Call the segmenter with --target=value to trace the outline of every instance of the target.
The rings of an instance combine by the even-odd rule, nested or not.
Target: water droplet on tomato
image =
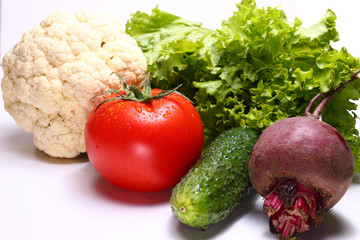
[[[168,118],[168,115],[164,114],[163,115],[163,116],[165,119]]]
[[[172,113],[170,112],[172,111],[168,110],[167,109],[166,114],[170,115]]]
[[[135,107],[135,110],[140,113],[142,112],[142,109],[139,107]]]
[[[150,107],[146,107],[145,110],[148,112],[152,112],[152,109]]]
[[[176,106],[174,105],[170,106],[174,109],[176,109]]]

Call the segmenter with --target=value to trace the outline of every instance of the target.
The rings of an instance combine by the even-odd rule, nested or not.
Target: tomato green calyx
[[[126,83],[125,79],[118,74],[114,72],[111,74],[116,74],[120,80],[125,94],[120,92],[116,90],[110,89],[100,93],[91,98],[90,101],[94,99],[95,97],[103,95],[109,93],[116,94],[117,97],[106,99],[99,104],[94,111],[95,113],[99,107],[103,104],[110,101],[119,100],[124,100],[140,102],[148,102],[152,100],[155,100],[163,98],[174,92],[180,95],[185,98],[191,102],[191,100],[176,90],[183,85],[179,85],[175,88],[171,90],[163,90],[157,94],[152,96],[151,94],[152,88],[151,90],[150,78],[149,74],[147,74],[144,81],[144,85],[142,91],[137,87]]]

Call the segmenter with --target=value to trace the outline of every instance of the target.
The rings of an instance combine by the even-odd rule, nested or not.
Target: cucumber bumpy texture
[[[236,127],[225,131],[216,138],[203,153],[201,157],[198,161],[173,189],[170,201],[172,212],[181,222],[189,226],[197,228],[205,229],[211,224],[213,224],[227,217],[230,213],[249,193],[252,189],[248,174],[248,161],[251,150],[259,135],[258,133],[250,129],[242,127]]]

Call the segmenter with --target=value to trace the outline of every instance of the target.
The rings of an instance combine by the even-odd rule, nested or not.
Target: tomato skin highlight
[[[185,98],[175,93],[171,94],[163,98],[142,103],[134,101],[122,100],[109,101],[100,106],[94,114],[94,109],[89,115],[85,130],[85,139],[88,157],[91,163],[100,175],[108,181],[115,185],[125,189],[143,192],[152,192],[164,190],[176,185],[199,158],[201,154],[204,140],[204,132],[202,122],[194,106]],[[152,95],[157,94],[161,90],[153,89]]]

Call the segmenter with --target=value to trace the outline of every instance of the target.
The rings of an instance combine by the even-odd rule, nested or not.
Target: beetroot
[[[357,72],[351,76],[351,80],[326,95],[311,114],[310,112],[315,102],[322,97],[323,93],[318,94],[310,103],[305,112],[305,116],[287,118],[274,123],[261,134],[254,146],[250,155],[249,164],[249,172],[250,180],[255,190],[264,198],[264,211],[269,220],[271,233],[279,233],[280,239],[288,239],[300,233],[308,231],[311,227],[316,226],[321,222],[324,214],[334,206],[343,196],[351,183],[354,172],[354,162],[351,150],[347,142],[337,130],[328,124],[318,119],[324,107],[334,94],[356,79]]]

